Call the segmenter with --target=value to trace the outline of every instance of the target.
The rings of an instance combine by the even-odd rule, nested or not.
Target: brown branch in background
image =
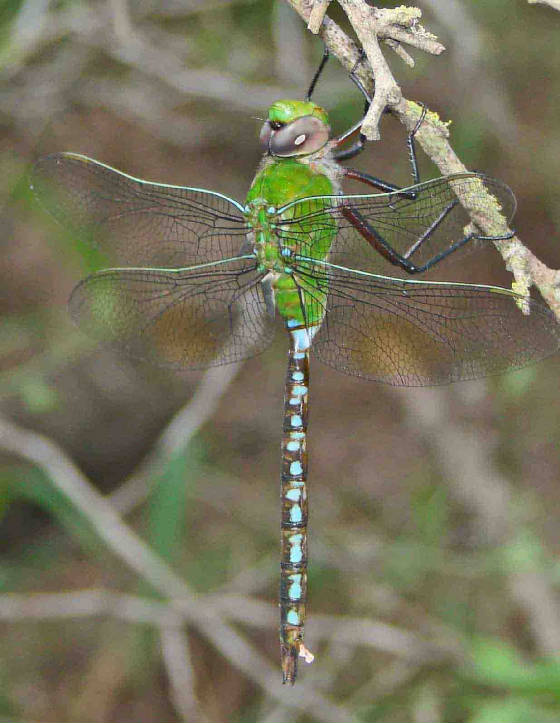
[[[294,90],[281,85],[274,87],[269,84],[253,84],[249,87],[231,74],[185,66],[179,61],[177,48],[170,37],[156,28],[150,28],[149,36],[132,25],[121,0],[113,0],[104,12],[87,4],[71,6],[52,17],[47,13],[26,31],[23,39],[15,38],[18,48],[11,63],[3,73],[4,81],[19,71],[38,48],[48,44],[60,43],[67,37],[75,38],[85,48],[102,51],[110,58],[142,73],[145,79],[151,79],[165,87],[184,96],[192,94],[196,96],[230,104],[237,108],[252,112],[268,106],[272,97],[284,97]],[[63,69],[70,73],[72,63]],[[108,32],[108,26],[112,27],[112,32]]]
[[[113,506],[99,493],[73,461],[67,456],[62,448],[43,435],[21,428],[0,416],[0,449],[20,457],[39,467],[49,478],[53,485],[89,523],[106,546],[147,584],[166,598],[173,607],[235,667],[243,671],[246,676],[265,691],[272,698],[289,707],[308,712],[318,719],[333,722],[347,723],[357,720],[348,710],[329,701],[317,690],[305,682],[300,684],[298,696],[286,701],[278,685],[277,674],[264,655],[225,620],[216,607],[208,606],[200,596],[195,595],[181,577],[137,535],[120,517]]]
[[[339,0],[363,47],[370,65],[363,62],[357,70],[357,75],[366,88],[375,88],[372,105],[361,130],[371,139],[379,139],[378,123],[385,107],[411,132],[420,116],[420,105],[404,97],[380,49],[378,40],[391,40],[393,45],[403,43],[432,54],[439,54],[444,50],[435,37],[418,25],[421,14],[420,9],[403,7],[383,11],[372,7],[363,0]],[[518,294],[527,296],[532,285],[536,286],[556,316],[560,321],[560,271],[548,268],[515,235],[511,239],[494,242],[514,278],[512,288]],[[415,138],[424,151],[444,175],[463,172],[467,170],[450,145],[447,125],[434,112],[428,112]],[[332,55],[336,56],[349,73],[360,57],[356,45],[337,24],[325,15],[318,33]],[[492,203],[492,198],[489,194],[483,213],[472,214],[473,220],[489,236],[507,235],[508,228],[498,206]],[[305,21],[309,22],[314,4],[313,0],[286,0]]]
[[[239,371],[240,364],[231,364],[209,369],[202,377],[191,399],[173,417],[163,430],[148,454],[137,467],[133,474],[109,495],[109,501],[120,514],[127,514],[144,502],[153,487],[153,481],[163,470],[168,461],[181,453],[204,424],[213,416],[222,397]]]
[[[108,616],[123,622],[152,625],[162,634],[164,630],[171,635],[181,631],[185,623],[190,623],[190,617],[172,603],[161,602],[146,598],[99,589],[88,589],[60,593],[6,594],[0,595],[0,622],[42,621],[60,619]],[[466,661],[460,638],[449,631],[435,640],[425,633],[421,635],[392,624],[356,616],[316,615],[309,625],[315,639],[334,645],[345,645],[354,650],[359,647],[367,647],[420,666],[446,662],[461,664]],[[197,596],[199,605],[222,617],[251,628],[267,630],[274,626],[276,619],[276,606],[257,599],[238,594],[220,593]]]
[[[445,33],[448,45],[453,47],[453,55],[445,61],[452,64],[454,93],[460,97],[476,97],[478,106],[484,109],[484,116],[495,137],[503,148],[518,147],[522,144],[522,132],[520,126],[520,120],[512,107],[510,99],[500,90],[501,81],[497,64],[488,64],[485,52],[484,38],[486,34],[482,25],[485,16],[470,13],[470,7],[461,0],[446,0],[445,4],[439,0],[423,0],[423,8],[429,12]]]
[[[209,719],[203,715],[195,693],[195,678],[190,656],[190,648],[187,635],[183,630],[174,630],[167,627],[161,627],[159,632],[162,656],[168,675],[170,683],[170,697],[181,720],[196,723],[203,723]]]

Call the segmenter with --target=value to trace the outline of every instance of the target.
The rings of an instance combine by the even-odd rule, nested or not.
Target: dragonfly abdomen
[[[283,681],[293,683],[296,677],[298,656],[302,656],[310,663],[313,657],[303,644],[307,583],[307,462],[306,440],[309,375],[309,363],[308,348],[302,350],[291,336],[285,391],[282,450],[281,499],[282,512],[281,531],[281,571],[280,594],[281,621],[280,630]]]

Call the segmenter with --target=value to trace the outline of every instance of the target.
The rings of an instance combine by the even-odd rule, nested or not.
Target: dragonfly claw
[[[315,656],[309,649],[308,650],[302,642],[299,647],[299,657],[303,657],[306,663],[311,664],[314,660]]]

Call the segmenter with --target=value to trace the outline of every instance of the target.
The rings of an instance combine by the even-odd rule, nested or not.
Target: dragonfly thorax
[[[271,228],[271,216],[276,215],[276,207],[270,204],[265,197],[257,197],[250,200],[245,207],[245,213],[248,225],[255,231],[262,230],[267,230]]]
[[[251,250],[256,255],[259,271],[264,272],[282,273],[284,264],[283,258],[291,253],[283,253],[275,233],[275,228],[276,208],[263,198],[256,198],[248,203],[246,207],[246,214],[247,222],[251,230],[247,240]]]

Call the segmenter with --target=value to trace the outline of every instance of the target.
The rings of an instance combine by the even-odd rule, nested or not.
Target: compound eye
[[[317,151],[325,145],[329,138],[329,128],[324,123],[314,116],[304,116],[292,122],[273,132],[270,138],[269,145],[270,152],[274,155],[283,157],[308,154]]]
[[[268,150],[269,143],[273,130],[270,121],[266,121],[263,125],[260,132],[259,139],[261,146]]]

